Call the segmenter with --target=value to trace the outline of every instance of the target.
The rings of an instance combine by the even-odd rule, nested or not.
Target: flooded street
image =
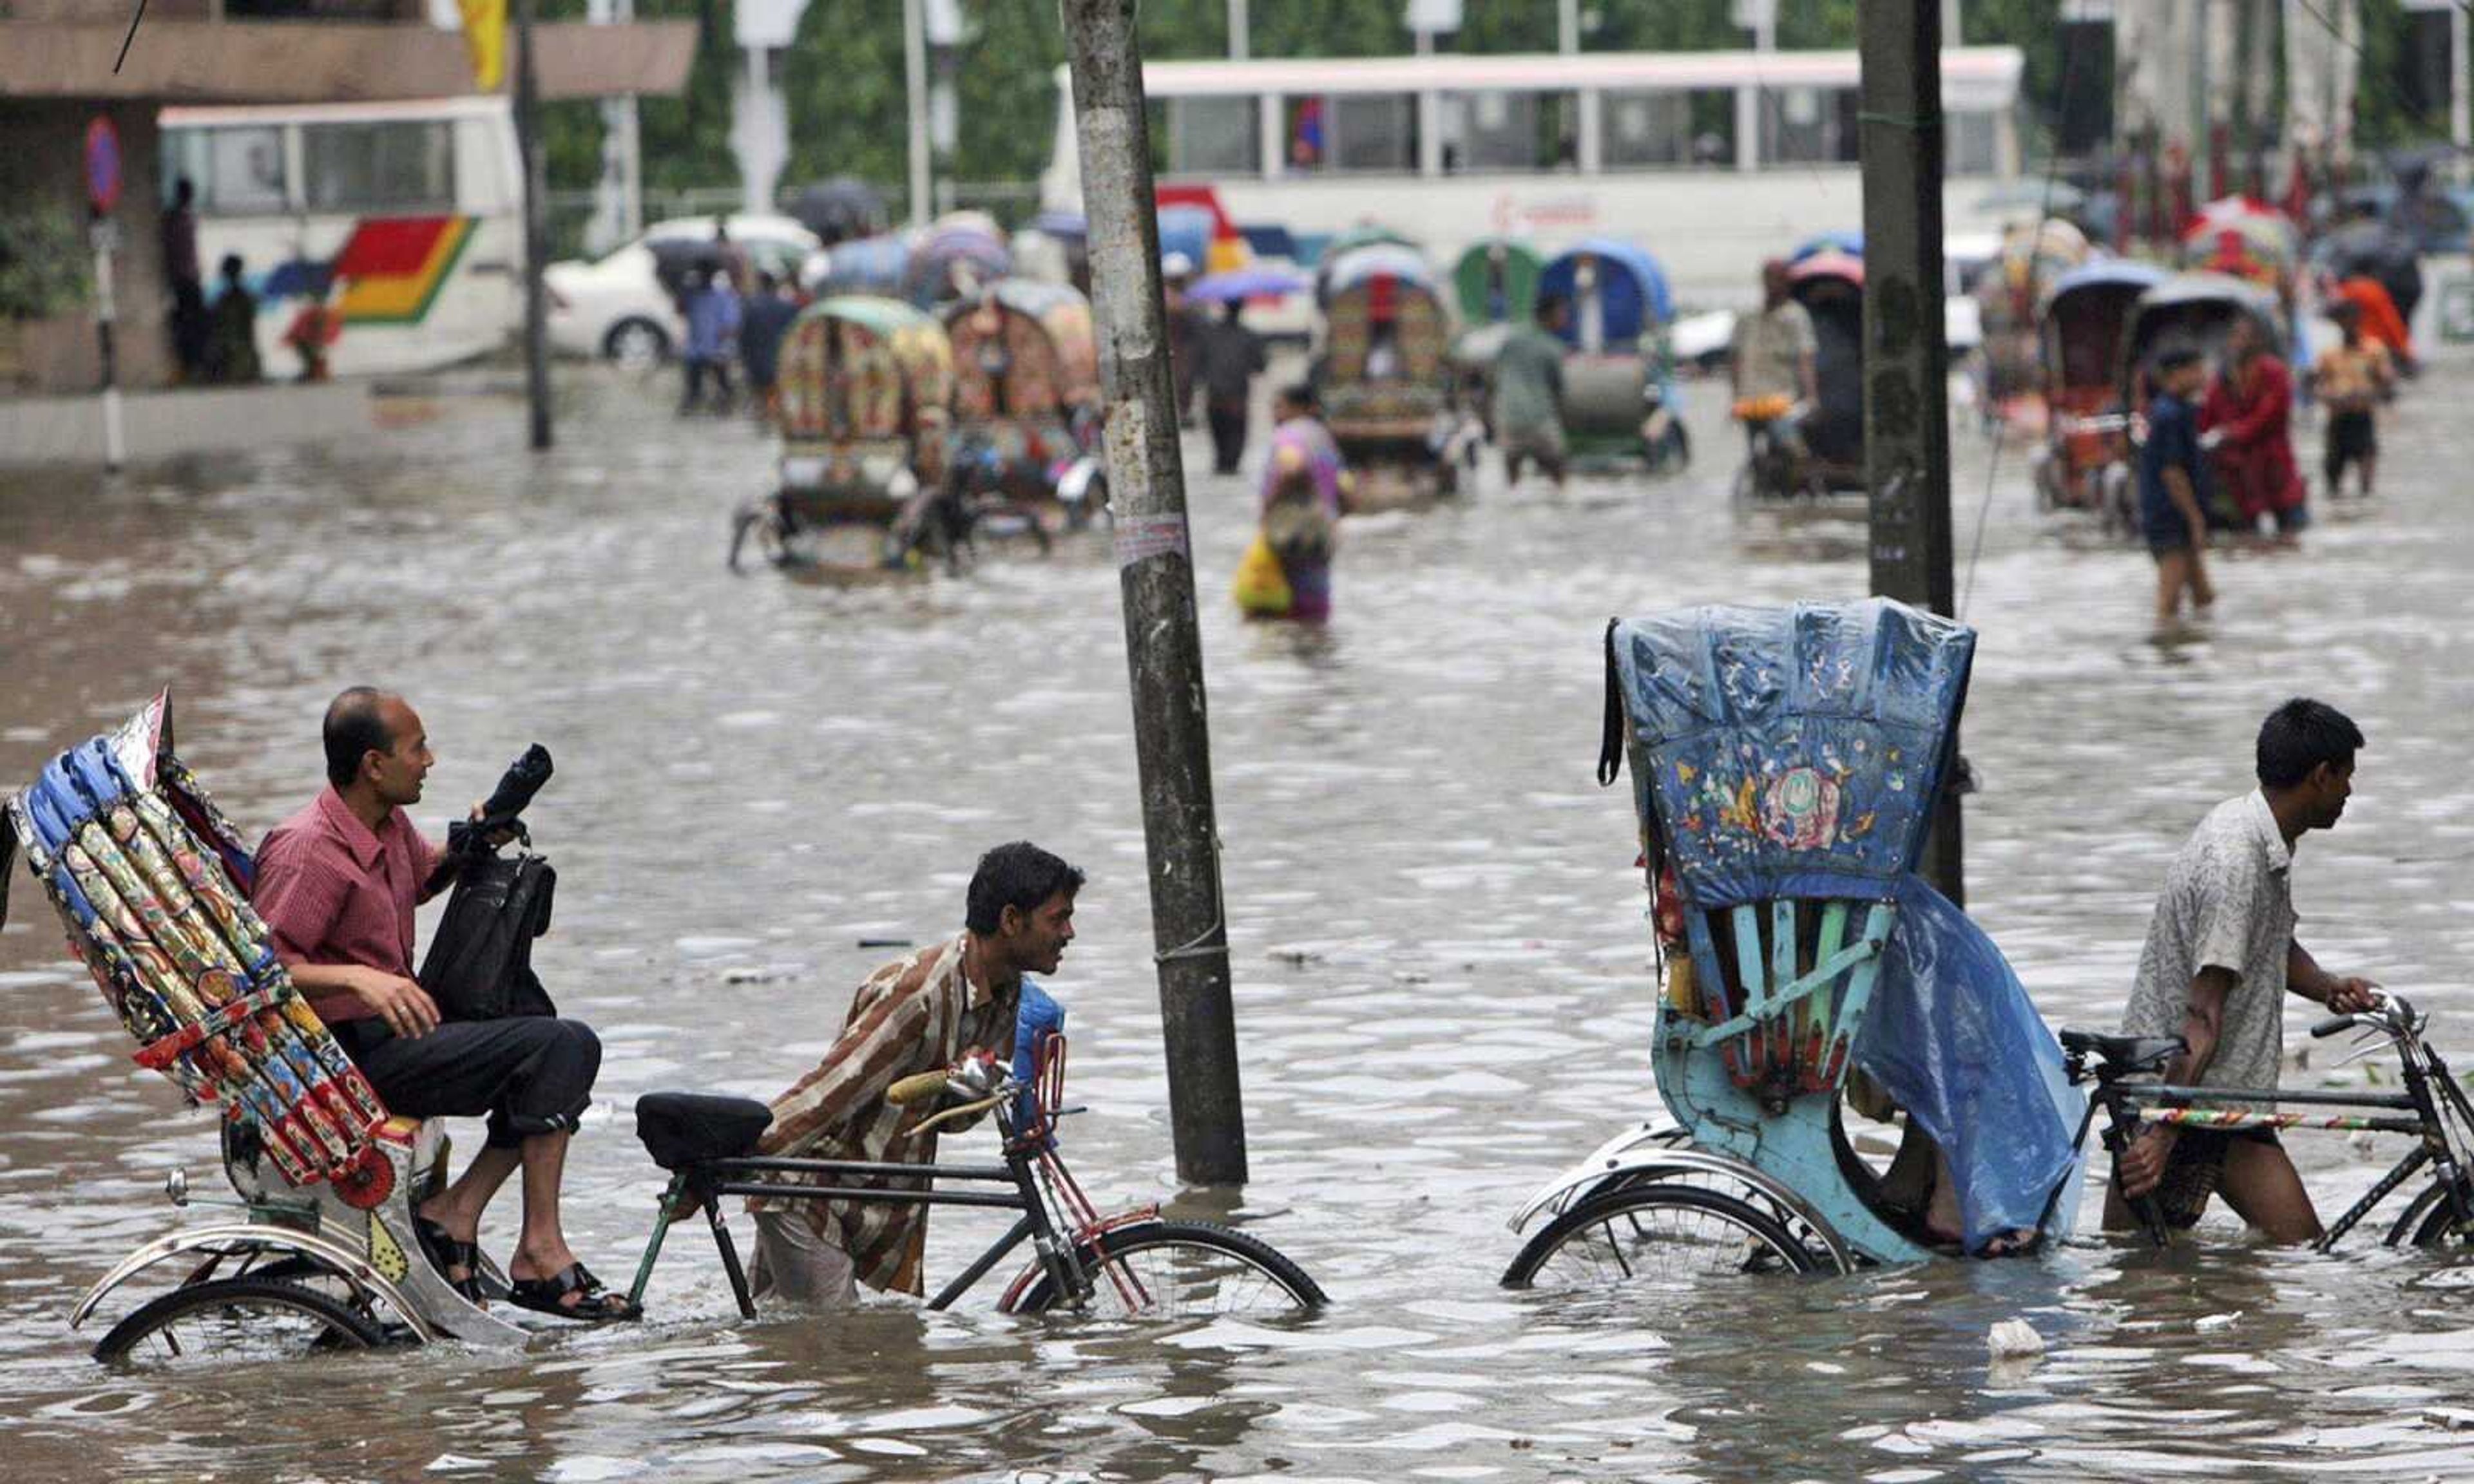
[[[2464,1478],[2474,1442],[2426,1414],[2474,1397],[2474,1261],[2381,1249],[2379,1217],[2331,1257],[2247,1249],[2219,1207],[2203,1248],[2163,1255],[2088,1240],[2048,1257],[1586,1300],[1498,1289],[1522,1198],[1657,1102],[1647,1063],[1654,991],[1628,790],[1596,787],[1604,620],[1686,604],[1861,596],[1867,574],[1851,526],[1746,533],[1727,510],[1735,448],[1710,385],[1686,389],[1702,459],[1686,477],[1531,486],[1346,529],[1328,633],[1242,625],[1226,591],[1251,521],[1249,487],[1198,476],[1192,494],[1253,1181],[1239,1197],[1180,1195],[1173,1177],[1117,579],[1103,541],[983,564],[971,578],[842,587],[723,569],[728,512],[769,478],[771,446],[742,425],[671,421],[667,388],[576,374],[552,457],[531,460],[515,402],[448,395],[356,445],[99,478],[0,476],[0,787],[172,685],[182,754],[253,838],[320,787],[319,714],[346,683],[400,688],[422,712],[441,759],[417,818],[435,834],[535,739],[558,770],[527,819],[561,877],[557,920],[534,964],[606,1046],[594,1113],[570,1160],[568,1233],[606,1281],[624,1283],[663,1183],[632,1134],[635,1095],[671,1087],[771,1096],[819,1056],[882,945],[953,931],[978,851],[1028,836],[1090,872],[1056,995],[1070,1008],[1067,1153],[1103,1208],[1151,1202],[1251,1229],[1312,1271],[1335,1304],[1310,1322],[1170,1330],[995,1314],[1005,1271],[943,1315],[887,1303],[840,1319],[739,1323],[709,1241],[683,1226],[655,1274],[645,1326],[544,1337],[515,1357],[439,1348],[154,1383],[97,1367],[66,1314],[118,1255],[186,1220],[160,1194],[168,1167],[219,1193],[213,1120],[146,1070],[22,875],[0,942],[0,1422],[12,1478],[664,1480],[1090,1477],[1923,1479],[2324,1475]],[[2195,635],[2154,641],[2147,556],[2031,509],[2024,450],[1961,431],[1954,485],[1965,618],[1983,632],[1963,735],[1983,790],[1967,801],[1968,896],[2053,1024],[2115,1022],[2166,860],[2208,806],[2247,787],[2257,721],[2289,694],[2314,693],[2353,713],[2370,738],[2342,826],[2301,848],[2294,893],[2314,952],[2437,1009],[2436,1043],[2474,1058],[2474,782],[2468,778],[2474,425],[2459,416],[2474,369],[2457,365],[2415,384],[2384,428],[2383,499],[2323,515],[2299,554],[2229,554],[2215,563],[2221,614]],[[2326,1215],[2366,1188],[2401,1149],[2304,1133],[2288,1139]],[[941,1281],[1004,1228],[993,1213],[938,1211],[928,1259]],[[1985,1329],[2015,1316],[2046,1336],[2041,1363],[1988,1373]],[[493,1209],[484,1247],[512,1244],[514,1192]]]

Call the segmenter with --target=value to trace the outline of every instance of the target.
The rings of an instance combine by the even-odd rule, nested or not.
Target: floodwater
[[[438,1349],[160,1382],[98,1368],[65,1315],[115,1256],[185,1219],[159,1193],[172,1165],[215,1187],[213,1123],[144,1070],[23,881],[0,946],[0,1411],[11,1477],[59,1479],[1345,1478],[2056,1479],[2321,1472],[2414,1479],[2474,1472],[2474,1438],[2444,1425],[2474,1390],[2474,1263],[2353,1243],[2335,1257],[2257,1251],[2219,1214],[2202,1249],[2165,1256],[2090,1241],[2045,1257],[1583,1301],[1498,1289],[1525,1193],[1656,1102],[1645,1059],[1653,997],[1627,794],[1594,786],[1604,619],[1695,602],[1858,596],[1867,577],[1851,532],[1740,533],[1725,507],[1733,450],[1697,388],[1703,463],[1683,479],[1541,485],[1349,528],[1328,633],[1242,626],[1225,596],[1248,526],[1243,488],[1199,478],[1193,501],[1253,1180],[1240,1195],[1180,1193],[1171,1161],[1116,576],[1102,546],[986,564],[972,578],[843,588],[722,569],[726,512],[767,477],[767,446],[741,427],[670,421],[664,389],[577,375],[551,457],[523,454],[520,409],[498,395],[444,394],[357,445],[96,479],[0,480],[0,780],[174,686],[182,751],[247,829],[262,829],[318,787],[317,715],[340,685],[374,681],[413,698],[443,758],[419,814],[434,831],[536,738],[559,762],[530,819],[562,875],[557,924],[535,957],[564,1008],[597,1024],[607,1048],[595,1112],[568,1169],[570,1234],[612,1281],[631,1271],[661,1182],[631,1135],[634,1095],[674,1086],[769,1095],[815,1060],[881,946],[951,930],[976,852],[1028,835],[1091,872],[1058,993],[1072,1014],[1070,1156],[1096,1197],[1236,1220],[1308,1266],[1335,1304],[1298,1326],[1167,1330],[998,1316],[995,1281],[945,1315],[887,1303],[837,1320],[737,1321],[709,1246],[684,1228],[655,1276],[645,1326],[543,1337],[520,1356]],[[2023,454],[1961,434],[1955,481],[1967,618],[1984,633],[1964,737],[1983,789],[1967,802],[1970,898],[2053,1022],[2111,1022],[2168,855],[2208,805],[2246,786],[2251,729],[2274,702],[2312,691],[2351,709],[2371,737],[2342,827],[2304,846],[2296,886],[2310,945],[2441,1011],[2438,1041],[2474,1048],[2473,791],[2464,759],[2474,513],[2454,471],[2474,458],[2462,367],[2424,381],[2390,419],[2384,499],[2321,523],[2299,553],[2220,560],[2221,616],[2195,635],[2151,638],[2146,557],[2030,510]],[[2366,1187],[2390,1155],[2310,1134],[2291,1139],[2325,1209]],[[931,1273],[953,1273],[1001,1224],[969,1210],[935,1217]],[[2047,1338],[2040,1363],[1990,1372],[1984,1332],[2016,1316]],[[512,1240],[511,1191],[484,1245]]]

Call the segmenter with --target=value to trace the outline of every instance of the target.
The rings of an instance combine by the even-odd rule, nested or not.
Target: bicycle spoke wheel
[[[328,1295],[287,1281],[252,1277],[190,1284],[156,1298],[122,1320],[95,1347],[96,1359],[149,1369],[201,1368],[272,1360],[297,1360],[336,1352],[362,1350],[383,1342],[384,1333],[373,1320]]]
[[[1713,1279],[1761,1272],[1810,1272],[1812,1257],[1773,1218],[1748,1203],[1713,1190],[1656,1183],[1613,1191],[1583,1204],[1544,1228],[1522,1250],[1501,1280],[1505,1286],[1565,1289],[1695,1285]]]
[[[1076,1250],[1076,1261],[1090,1278],[1092,1290],[1083,1305],[1087,1312],[1107,1316],[1171,1320],[1197,1317],[1295,1313],[1321,1307],[1325,1296],[1300,1268],[1270,1246],[1244,1233],[1201,1222],[1155,1221],[1108,1231]],[[1044,1273],[1014,1305],[1021,1313],[1073,1305],[1071,1296],[1061,1297]]]

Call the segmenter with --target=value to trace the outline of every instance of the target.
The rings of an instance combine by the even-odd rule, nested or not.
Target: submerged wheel
[[[1814,1272],[1813,1257],[1778,1220],[1749,1203],[1715,1190],[1654,1182],[1595,1196],[1550,1223],[1524,1246],[1501,1278],[1503,1286],[1574,1289],[1688,1284],[1717,1277],[1765,1271]]]
[[[1077,1259],[1095,1279],[1087,1311],[1107,1316],[1170,1319],[1228,1314],[1273,1314],[1311,1311],[1328,1301],[1304,1270],[1267,1244],[1248,1234],[1212,1224],[1188,1221],[1153,1221],[1106,1231],[1077,1250]],[[1013,1307],[1015,1312],[1044,1312],[1070,1303],[1044,1272],[1028,1287]]]
[[[152,1368],[219,1365],[234,1361],[299,1359],[338,1351],[360,1351],[385,1342],[385,1332],[372,1319],[332,1297],[286,1280],[253,1277],[206,1281],[179,1288],[156,1298],[125,1317],[98,1342],[93,1352],[98,1360]]]
[[[2444,1182],[2436,1177],[2408,1206],[2390,1226],[2384,1242],[2393,1247],[2409,1240],[2415,1246],[2436,1246],[2450,1242],[2474,1244],[2474,1230],[2458,1227]]]

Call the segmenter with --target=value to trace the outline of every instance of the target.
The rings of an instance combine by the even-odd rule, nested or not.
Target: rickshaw
[[[2067,222],[2049,218],[2032,227],[2022,225],[2005,232],[1993,267],[1977,280],[1973,291],[1981,328],[1983,411],[1988,419],[1999,419],[2006,406],[2047,388],[2044,374],[2049,366],[2041,357],[2040,308],[2049,287],[2088,261],[2091,250],[2082,232]]]
[[[1315,259],[1315,303],[1318,310],[1324,306],[1330,292],[1333,274],[1343,260],[1361,250],[1371,247],[1396,248],[1418,258],[1420,268],[1424,267],[1422,249],[1415,239],[1396,229],[1374,223],[1362,223],[1334,234],[1322,243]]]
[[[237,831],[175,753],[168,691],[116,729],[60,754],[0,809],[0,920],[19,852],[59,914],[71,946],[138,1045],[134,1061],[170,1078],[191,1104],[217,1111],[224,1170],[236,1199],[195,1194],[178,1169],[165,1182],[173,1204],[219,1207],[231,1212],[147,1242],[113,1265],[76,1304],[69,1326],[79,1329],[138,1276],[177,1263],[178,1281],[127,1309],[94,1346],[98,1360],[145,1369],[308,1358],[387,1345],[450,1340],[500,1351],[523,1347],[534,1325],[515,1326],[456,1292],[417,1242],[415,1210],[449,1181],[446,1121],[393,1117],[292,983],[247,895],[255,866]],[[974,1061],[895,1085],[887,1099],[941,1123],[996,1111],[1004,1162],[923,1166],[756,1157],[771,1111],[763,1101],[700,1093],[652,1092],[637,1100],[637,1134],[668,1179],[629,1297],[635,1312],[671,1224],[700,1214],[712,1230],[741,1314],[755,1312],[718,1202],[734,1193],[1017,1209],[1017,1225],[931,1304],[945,1307],[1029,1238],[1036,1247],[999,1301],[1010,1314],[1075,1309],[1129,1318],[1307,1314],[1326,1302],[1311,1277],[1258,1237],[1211,1224],[1162,1217],[1155,1205],[1102,1215],[1065,1167],[1057,1147],[1065,1055],[1061,1010],[1027,996],[1012,1065]],[[484,1255],[476,1275],[485,1304],[508,1299],[507,1276]],[[1007,1185],[1009,1193],[946,1190],[947,1182]]]
[[[1601,784],[1631,767],[1661,985],[1651,1040],[1655,1080],[1669,1117],[1629,1130],[1550,1182],[1512,1218],[1515,1232],[1543,1218],[1501,1278],[1512,1287],[1643,1283],[1758,1269],[1831,1273],[1933,1256],[1920,1214],[1900,1209],[1848,1137],[1842,1102],[1857,1070],[1945,1155],[1958,1188],[1970,1252],[2025,1233],[2066,1232],[2072,1220],[2081,1101],[2066,1083],[2062,1053],[1989,938],[1913,873],[1953,765],[1952,739],[1968,683],[1976,634],[1957,623],[1880,598],[1848,604],[1701,609],[1609,625]]]
[[[1036,538],[1055,526],[1080,530],[1106,507],[1106,482],[1097,444],[1101,402],[1096,344],[1089,301],[1069,285],[1007,278],[943,311],[954,358],[953,418],[947,469],[976,500],[1009,504]]]
[[[781,446],[774,491],[743,506],[734,518],[729,562],[735,570],[749,540],[775,565],[830,565],[828,550],[854,530],[863,537],[859,554],[837,564],[864,566],[900,565],[915,547],[934,547],[944,535],[940,524],[925,521],[922,492],[941,490],[954,374],[946,330],[934,318],[895,299],[846,295],[819,300],[802,311],[783,339],[779,369]]]
[[[2293,221],[2275,208],[2245,198],[2225,198],[2203,206],[2196,220],[2184,231],[2181,244],[2181,266],[2195,272],[2219,274],[2245,281],[2268,293],[2276,307],[2268,322],[2269,345],[2293,361],[2306,359],[2297,351],[2298,332],[2294,321],[2301,258],[2301,236]]]
[[[1547,261],[1540,275],[1538,296],[1561,299],[1567,307],[1561,335],[1570,348],[1564,358],[1564,436],[1574,465],[1621,465],[1637,461],[1653,474],[1682,469],[1689,463],[1690,449],[1669,376],[1665,334],[1674,311],[1663,271],[1651,255],[1633,244],[1607,238],[1587,239]]]
[[[2430,1169],[2385,1230],[2388,1246],[2474,1243],[2474,1102],[2424,1037],[2429,1019],[2396,995],[2313,1026],[2316,1039],[2358,1030],[2397,1052],[2398,1077],[2366,1089],[2189,1088],[2158,1082],[2183,1041],[2047,1028],[1994,943],[1914,873],[1941,794],[1957,767],[1951,743],[1968,685],[1976,635],[1960,624],[1880,598],[1782,608],[1707,608],[1608,625],[1600,782],[1611,785],[1630,766],[1661,986],[1651,1038],[1652,1071],[1667,1115],[1629,1129],[1550,1181],[1511,1220],[1516,1233],[1540,1223],[1501,1276],[1504,1286],[1560,1289],[1692,1286],[1757,1272],[1837,1273],[1948,1255],[2025,1253],[2074,1231],[2085,1138],[2101,1114],[2103,1148],[2118,1155],[2147,1122],[2223,1130],[2312,1129],[2410,1137],[2413,1147],[2326,1229],[2323,1252]],[[1943,1241],[1898,1188],[1911,1148],[1956,1184],[1961,1230]],[[1848,1112],[1906,1122],[1900,1157],[1879,1173],[1847,1134]],[[2152,1201],[2129,1203],[2147,1240],[2171,1240]]]
[[[2213,366],[2219,363],[2232,323],[2245,314],[2255,319],[2273,346],[2277,341],[2280,307],[2272,293],[2251,282],[2221,274],[2193,272],[2172,275],[2142,292],[2133,310],[2122,345],[2119,373],[2122,405],[2134,409],[2144,408],[2147,398],[2147,362],[2168,341],[2185,342],[2202,352]],[[2212,480],[2211,525],[2229,527],[2237,523],[2229,492]]]
[[[1543,261],[1527,243],[1515,239],[1492,237],[1477,241],[1465,250],[1452,270],[1453,284],[1462,324],[1471,327],[1499,323],[1521,323],[1533,313]]]
[[[1457,464],[1443,455],[1452,397],[1448,313],[1425,259],[1413,250],[1390,243],[1362,247],[1328,264],[1322,278],[1322,333],[1317,378],[1324,420],[1347,464],[1359,475],[1346,498],[1345,511],[1357,514],[1457,491]]]
[[[71,947],[137,1043],[136,1064],[166,1075],[191,1104],[218,1110],[223,1165],[235,1199],[193,1195],[177,1170],[165,1186],[175,1205],[215,1205],[234,1213],[146,1242],[112,1266],[73,1309],[70,1328],[81,1328],[137,1275],[177,1261],[181,1281],[123,1314],[96,1343],[98,1359],[148,1363],[375,1344],[384,1338],[454,1339],[494,1349],[521,1345],[526,1331],[467,1301],[430,1265],[415,1236],[414,1210],[449,1179],[445,1121],[393,1117],[291,982],[246,894],[255,864],[238,833],[175,753],[171,699],[166,691],[118,728],[60,754],[0,812],[0,919],[18,852],[60,915]],[[480,1275],[485,1295],[506,1298],[506,1276],[485,1261]]]
[[[2029,455],[2039,502],[2046,509],[2070,508],[2098,513],[2109,528],[2132,529],[2137,524],[2128,434],[2135,406],[2126,400],[2120,371],[2131,317],[2142,295],[2168,278],[2164,270],[2129,259],[2099,259],[2052,279],[2043,294],[2039,316],[2039,344],[2048,413],[2047,441]]]
[[[1816,342],[1816,403],[1804,407],[1783,396],[1746,399],[1733,410],[1748,433],[1748,456],[1734,482],[1733,494],[1737,510],[1864,492],[1862,309],[1863,265],[1859,258],[1824,246],[1793,260],[1788,270],[1788,293],[1809,314]],[[1778,419],[1796,415],[1804,449],[1800,457],[1774,431]]]

